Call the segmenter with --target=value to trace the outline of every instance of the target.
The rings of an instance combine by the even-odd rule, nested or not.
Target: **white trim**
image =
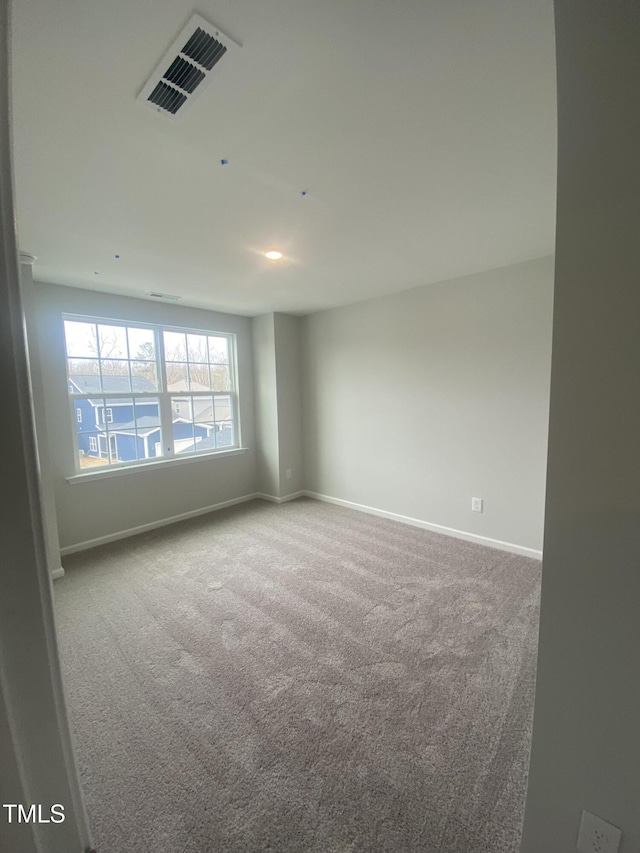
[[[150,457],[150,461],[124,465],[111,465],[105,469],[95,470],[72,475],[65,478],[68,483],[74,485],[117,476],[128,473],[158,469],[193,461],[211,460],[222,457],[226,458],[247,453],[248,448],[232,448],[228,450],[218,450],[207,453],[202,453],[177,457]]]
[[[60,554],[64,556],[86,550],[105,544],[116,541],[181,521],[207,514],[230,506],[250,501],[260,497],[257,493],[253,493],[212,505],[176,515],[114,533],[61,548]]]
[[[297,495],[303,495],[318,500],[370,514],[456,538],[539,560],[542,560],[542,551],[467,532],[388,511],[317,493],[308,490],[304,490]],[[260,496],[279,503],[283,500],[260,495]]]
[[[385,518],[445,535],[505,551],[537,559],[542,559],[542,552],[537,550],[466,532],[417,519],[305,490],[300,491],[281,497],[260,493],[253,493],[124,530],[62,548],[60,554],[64,556],[116,541],[181,521],[207,514],[231,506],[257,499],[268,501],[279,505],[303,496]],[[53,579],[64,576],[64,568],[53,570]]]
[[[279,504],[285,503],[303,496],[309,496],[312,494],[305,491],[300,491],[281,497],[274,496],[263,493],[257,493],[257,497],[263,500]]]
[[[59,568],[54,569],[51,574],[53,580],[56,580],[63,577],[65,575],[65,571],[63,567],[59,567]]]

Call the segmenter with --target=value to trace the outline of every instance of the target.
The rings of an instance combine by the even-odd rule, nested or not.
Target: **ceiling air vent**
[[[162,299],[170,301],[178,301],[182,298],[180,296],[169,294],[157,292],[148,292],[147,296],[158,299]]]
[[[185,110],[206,87],[210,81],[212,70],[228,52],[238,45],[218,29],[195,13],[158,65],[138,96],[138,100],[146,104],[157,111],[174,118],[182,116]]]

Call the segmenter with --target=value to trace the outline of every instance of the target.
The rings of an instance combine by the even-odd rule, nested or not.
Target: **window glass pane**
[[[121,360],[100,360],[100,366],[102,377],[103,392],[122,392],[131,391],[131,387],[129,373],[129,362]]]
[[[174,361],[183,362],[187,360],[186,337],[185,333],[180,333],[164,331],[163,333],[165,356],[165,361]]]
[[[189,362],[200,363],[208,363],[208,356],[207,337],[203,335],[188,334],[187,336],[188,358]]]
[[[96,324],[90,323],[64,320],[66,348],[67,356],[84,358],[89,357],[96,358],[98,354],[96,330]]]
[[[160,420],[159,399],[155,397],[144,398],[138,397],[134,399],[134,416],[136,429],[143,432],[160,427]]]
[[[232,419],[232,413],[231,400],[229,396],[224,395],[214,397],[214,418],[216,422],[220,422],[227,421]]]
[[[214,398],[215,433],[216,443],[216,448],[233,446],[235,442],[235,435],[234,431],[232,401],[230,396],[225,395]]]
[[[194,423],[182,420],[176,421],[175,419],[172,425],[173,437],[174,453],[178,454],[183,453],[190,453],[194,451]]]
[[[225,337],[220,337],[208,336],[209,354],[209,360],[212,364],[216,364],[220,363],[227,364],[229,363],[228,352],[228,339]]]
[[[193,418],[196,423],[208,423],[212,425],[214,420],[213,407],[213,397],[203,397],[197,396],[192,399],[192,409],[194,417]]]
[[[199,391],[209,390],[209,368],[208,364],[190,363],[189,366],[190,390]]]
[[[155,391],[159,390],[157,378],[156,363],[149,361],[132,361],[130,364],[132,384],[131,391]]]
[[[94,359],[73,359],[69,358],[68,363],[69,385],[70,393],[75,394],[99,393],[102,389],[99,373],[98,361]]]
[[[128,359],[127,339],[125,327],[98,324],[98,338],[99,354],[101,359]]]
[[[175,398],[172,398],[172,419],[179,418],[190,420],[191,418],[190,398],[186,397],[179,397]]]
[[[164,454],[162,431],[147,434],[145,437],[147,457],[146,458],[150,459],[162,457]]]
[[[182,391],[189,390],[187,365],[178,363],[169,363],[166,365],[167,385],[167,391]]]
[[[105,424],[109,430],[113,431],[117,429],[128,429],[130,430],[135,428],[134,419],[133,398],[117,398],[115,399],[107,398],[101,401],[100,412],[100,422]]]
[[[155,348],[155,337],[152,329],[127,328],[129,347],[129,357],[132,359],[141,360],[154,361],[156,357]]]
[[[230,380],[230,373],[228,365],[217,364],[210,367],[210,376],[211,390],[216,391],[225,391],[231,389]]]
[[[81,470],[89,469],[108,465],[109,461],[105,454],[100,455],[99,446],[99,441],[100,433],[95,428],[95,421],[93,429],[80,429],[81,425],[78,423],[77,438],[77,444],[79,456],[79,466]]]
[[[107,435],[107,441],[109,462],[113,464],[134,461],[138,459],[135,433],[134,408],[133,398],[118,398],[114,399],[103,398],[100,416],[100,420]]]
[[[216,424],[215,435],[216,448],[233,446],[235,442],[234,439],[234,431],[233,424],[230,420],[225,422]]]

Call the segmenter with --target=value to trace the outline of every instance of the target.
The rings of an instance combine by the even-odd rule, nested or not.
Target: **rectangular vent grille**
[[[199,28],[198,28],[189,40],[183,49],[182,52],[208,70],[211,70],[216,63],[221,59],[227,49],[225,46]]]
[[[149,97],[148,100],[162,109],[172,114],[176,113],[186,100],[187,96],[176,89],[168,85],[163,82],[159,82]]]
[[[150,292],[146,295],[153,298],[162,299],[172,301],[178,301],[182,298],[175,295],[162,293],[158,292]]]
[[[151,77],[138,95],[138,100],[170,117],[176,117],[207,87],[201,84],[209,82],[208,75],[217,64],[230,49],[237,46],[231,39],[198,15],[193,15],[190,20],[159,64]]]
[[[174,83],[178,87],[191,94],[195,89],[205,78],[205,73],[178,55],[164,76],[164,80]]]

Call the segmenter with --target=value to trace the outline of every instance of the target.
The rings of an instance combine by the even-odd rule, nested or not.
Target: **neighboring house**
[[[231,399],[227,396],[216,396],[215,415],[211,402],[211,398],[185,396],[172,398],[172,415],[174,419],[182,418],[202,423],[215,423],[218,430],[228,427],[232,418]]]
[[[94,398],[72,398],[74,404],[78,449],[83,456],[108,459],[112,462],[124,462],[157,457],[162,454],[158,398],[137,399],[135,404],[126,398],[110,398],[102,396]],[[131,389],[127,376],[103,376],[101,388],[99,375],[75,374],[69,376],[71,394],[104,394],[109,392],[139,394],[157,391],[152,382],[143,377],[133,377]],[[175,452],[187,452],[193,449],[215,429],[211,412],[211,422],[207,422],[199,415],[195,425],[188,410],[185,417],[173,415],[173,443]]]
[[[209,450],[213,450],[232,445],[233,441],[233,433],[230,425],[223,425],[220,430],[221,425],[217,424],[218,429],[207,437],[201,439],[195,443],[192,441],[187,445],[182,448],[183,452],[195,451],[197,444],[197,450],[201,452]]]

